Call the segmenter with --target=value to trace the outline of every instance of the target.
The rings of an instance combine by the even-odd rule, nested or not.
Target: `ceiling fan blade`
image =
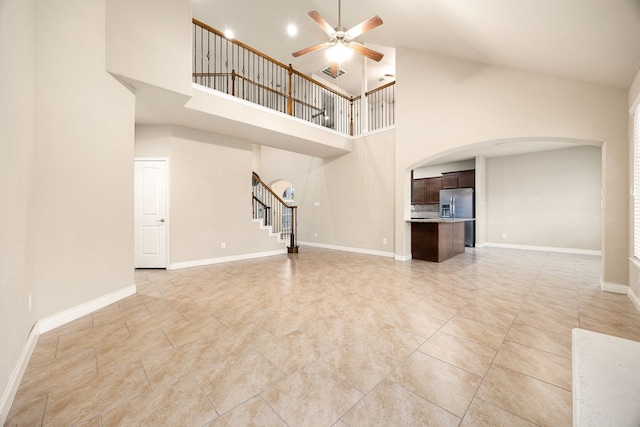
[[[339,71],[339,64],[336,62],[332,62],[331,65],[331,71],[330,69],[331,75],[332,77],[336,77],[338,75]]]
[[[374,15],[374,16],[353,27],[346,32],[350,39],[352,39],[366,32],[383,24],[382,19],[378,15]]]
[[[355,42],[351,42],[347,45],[358,53],[366,57],[378,62],[385,56],[381,53],[373,50],[359,43]]]
[[[325,19],[321,16],[319,12],[315,11],[309,11],[311,12],[307,12],[307,16],[313,20],[327,35],[331,36],[336,33],[335,32],[334,28],[330,26]]]
[[[330,45],[329,41],[324,43],[308,47],[304,49],[302,49],[293,53],[293,57],[298,57],[303,55],[309,53],[328,47]]]

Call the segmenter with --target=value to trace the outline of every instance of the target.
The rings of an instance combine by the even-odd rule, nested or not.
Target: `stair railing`
[[[258,219],[262,221],[264,226],[271,227],[273,233],[277,235],[279,239],[288,242],[288,253],[298,253],[297,236],[297,206],[291,206],[283,200],[267,185],[261,180],[257,174],[253,173],[252,182],[252,199],[253,219]]]

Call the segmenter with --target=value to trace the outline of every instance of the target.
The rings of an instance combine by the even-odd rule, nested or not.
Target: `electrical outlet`
[[[226,242],[222,242],[221,244],[221,248],[224,249],[226,248]]]
[[[314,234],[314,237],[318,237],[318,233],[316,231]]]
[[[387,243],[387,239],[385,238],[383,238],[383,245],[386,245]]]
[[[315,201],[314,204],[314,206],[320,206],[320,202],[319,201]]]
[[[502,238],[507,238],[507,233],[502,233]]]

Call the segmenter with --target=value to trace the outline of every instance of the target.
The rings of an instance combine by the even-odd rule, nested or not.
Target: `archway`
[[[605,180],[603,162],[604,143],[600,141],[560,138],[519,138],[506,140],[481,141],[434,155],[416,162],[405,170],[406,188],[411,189],[411,171],[428,166],[458,162],[471,159],[475,160],[477,182],[476,195],[477,236],[478,246],[504,246],[589,254],[601,254],[604,247],[604,219],[602,207],[602,190]],[[532,194],[537,198],[535,204],[528,200],[517,199],[513,189],[519,173],[531,175],[532,171],[540,173],[540,185],[548,187],[549,194],[545,194],[544,189]],[[586,205],[590,211],[577,214],[566,212],[567,200],[576,194],[569,194],[567,188],[577,188],[587,199]],[[510,224],[508,215],[513,212],[523,221],[534,221],[529,236],[510,232],[515,229],[519,231],[514,224]],[[571,159],[570,151],[590,160],[582,166],[579,159]],[[554,157],[567,160],[567,168],[578,163],[577,169],[564,169],[561,161]],[[523,193],[535,185],[531,177],[525,183]],[[500,176],[498,169],[502,171],[505,180],[504,185],[495,179]],[[405,200],[405,212],[410,212],[410,202]],[[507,167],[518,170],[505,173]],[[584,243],[586,236],[590,238],[590,243]],[[569,226],[562,227],[562,222],[568,222]],[[580,182],[580,176],[589,178]],[[574,181],[572,187],[565,181]],[[580,230],[589,231],[580,235]],[[504,214],[498,210],[510,211]],[[410,195],[410,190],[404,193]]]

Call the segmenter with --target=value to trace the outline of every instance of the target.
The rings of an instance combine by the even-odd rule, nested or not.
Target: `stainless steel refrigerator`
[[[465,188],[461,189],[440,190],[440,217],[444,219],[474,218],[474,190],[470,188]],[[465,224],[465,246],[475,247],[475,221],[467,221]]]

